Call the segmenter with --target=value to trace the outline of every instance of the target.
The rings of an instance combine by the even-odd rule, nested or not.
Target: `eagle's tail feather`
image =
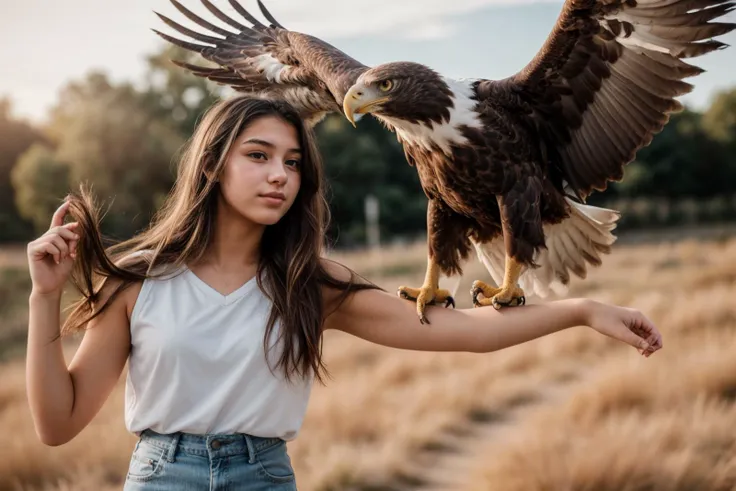
[[[601,255],[610,253],[610,247],[617,240],[612,231],[616,228],[620,215],[617,211],[578,203],[568,198],[570,216],[561,223],[544,226],[545,240],[548,248],[540,251],[536,261],[541,267],[525,271],[520,280],[520,287],[545,298],[552,292],[561,295],[567,292],[571,272],[580,278],[586,278],[589,265],[598,266],[602,263]]]
[[[543,226],[547,248],[540,250],[535,259],[539,267],[535,269],[526,269],[519,278],[519,285],[525,292],[526,296],[536,295],[546,297],[553,292],[561,296],[567,292],[571,272],[582,279],[587,276],[588,265],[598,266],[602,263],[601,254],[610,253],[610,247],[616,239],[612,232],[616,227],[620,215],[617,211],[578,203],[569,199],[570,216],[561,223]],[[503,239],[499,238],[487,244],[475,244],[478,257],[488,270],[496,284],[500,285],[503,279],[505,264],[505,247]]]

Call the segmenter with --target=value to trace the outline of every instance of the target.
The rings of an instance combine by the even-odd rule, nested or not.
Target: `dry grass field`
[[[325,387],[316,384],[301,435],[288,445],[301,491],[495,490],[500,491],[723,491],[736,489],[736,257],[736,237],[704,238],[616,244],[614,253],[583,282],[577,281],[570,293],[642,308],[664,333],[664,350],[645,360],[635,350],[580,327],[492,354],[409,352],[376,346],[340,333],[329,333],[324,350],[332,378]],[[53,449],[41,445],[35,436],[25,400],[23,359],[17,356],[0,365],[0,425],[4,436],[0,451],[0,490],[120,490],[135,439],[123,426],[123,379],[94,422],[70,443]],[[384,251],[379,255],[340,254],[335,256],[391,291],[401,284],[419,285],[425,271],[424,247],[418,244]],[[22,307],[1,306],[0,333],[24,326],[24,286],[14,285]],[[469,287],[473,280],[489,278],[475,262],[468,266],[458,292],[458,307],[470,307]],[[0,256],[0,267],[23,266],[8,253]]]

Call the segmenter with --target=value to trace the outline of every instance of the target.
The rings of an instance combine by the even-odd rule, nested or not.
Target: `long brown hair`
[[[283,343],[277,364],[289,380],[294,373],[302,376],[313,374],[320,382],[325,368],[322,358],[323,286],[339,290],[338,303],[357,289],[379,288],[367,281],[354,282],[357,275],[353,272],[349,281],[337,280],[326,271],[321,261],[324,239],[330,216],[324,192],[322,163],[312,130],[305,126],[295,110],[284,101],[248,96],[239,96],[218,102],[206,112],[183,152],[176,181],[165,202],[156,213],[147,229],[127,240],[106,247],[100,231],[100,208],[85,187],[68,196],[70,218],[78,222],[81,235],[71,280],[83,296],[73,304],[62,329],[62,335],[77,331],[102,312],[123,289],[136,282],[166,274],[169,265],[178,268],[200,259],[211,241],[216,211],[219,176],[233,143],[247,126],[259,117],[276,116],[293,126],[299,135],[302,152],[300,189],[292,206],[278,223],[266,227],[262,238],[257,276],[258,285],[273,303],[264,340],[264,348],[268,348],[268,339],[278,320],[281,326],[279,340]],[[100,305],[100,292],[107,279],[120,279],[107,301]]]

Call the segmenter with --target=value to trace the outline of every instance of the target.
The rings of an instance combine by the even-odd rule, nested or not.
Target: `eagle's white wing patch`
[[[266,53],[253,57],[252,61],[255,67],[266,76],[268,80],[278,83],[282,83],[281,79],[291,68],[291,66],[283,64],[270,54]]]

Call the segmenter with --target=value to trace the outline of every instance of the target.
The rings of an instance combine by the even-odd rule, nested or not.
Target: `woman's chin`
[[[264,211],[253,214],[252,212],[248,218],[255,223],[266,226],[275,224],[279,222],[284,215],[281,210],[262,210]]]

